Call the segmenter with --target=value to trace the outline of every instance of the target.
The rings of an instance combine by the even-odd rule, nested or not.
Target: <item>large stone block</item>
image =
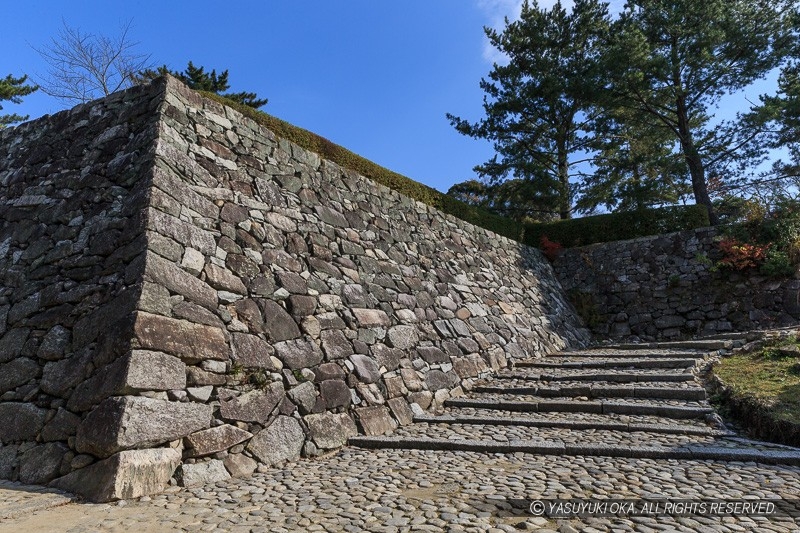
[[[0,436],[0,440],[3,444],[22,441],[35,441],[44,426],[47,410],[35,406],[27,403],[17,403],[8,402],[4,403],[0,403]]]
[[[179,484],[184,487],[196,487],[227,480],[232,478],[226,469],[222,460],[209,460],[211,461],[191,464],[183,464],[177,469],[176,476]]]
[[[31,359],[25,358],[17,358],[5,364],[0,364],[0,395],[17,387],[26,383],[32,379],[38,377],[41,372],[41,368],[37,362]]]
[[[288,393],[289,398],[297,405],[303,415],[312,411],[316,403],[317,397],[317,390],[312,382],[303,382],[291,389]]]
[[[252,475],[258,465],[256,461],[241,453],[236,454],[229,454],[223,461],[224,465],[232,477],[239,478],[246,478]]]
[[[85,411],[109,396],[119,396],[132,394],[141,391],[162,391],[186,388],[186,365],[176,357],[165,353],[142,350],[134,350],[129,354],[102,368],[93,376],[76,387],[67,404],[69,408],[75,411]]]
[[[367,384],[376,382],[381,378],[380,368],[375,360],[363,354],[353,354],[350,358],[350,360],[354,366],[354,370],[360,381]]]
[[[270,465],[281,463],[287,460],[295,460],[299,458],[305,439],[305,435],[302,428],[296,419],[286,416],[278,416],[271,425],[255,435],[248,444],[247,450],[261,462]]]
[[[392,346],[398,349],[407,351],[415,348],[419,341],[419,333],[416,327],[408,325],[399,325],[393,327],[388,330],[387,335]]]
[[[353,308],[352,311],[360,327],[388,327],[391,323],[387,314],[383,310],[360,308]]]
[[[365,434],[371,436],[388,434],[392,432],[396,429],[398,424],[392,417],[387,407],[383,406],[370,406],[355,409],[356,417]]]
[[[145,281],[164,286],[172,292],[183,296],[190,301],[198,304],[212,311],[216,310],[218,299],[217,291],[206,283],[181,268],[176,264],[153,253],[148,252],[144,277]]]
[[[163,352],[178,356],[188,363],[196,363],[207,359],[227,361],[230,357],[230,348],[227,342],[224,331],[217,327],[207,326],[147,313],[138,312],[134,330],[135,336],[141,348]]]
[[[213,407],[204,404],[172,402],[141,397],[126,396],[109,398],[100,403],[84,420],[78,429],[76,443],[77,451],[101,457],[108,457],[121,450],[153,447],[167,442],[185,437],[192,433],[210,427]]]
[[[224,419],[237,421],[254,422],[265,424],[268,420],[272,412],[285,396],[282,382],[272,382],[263,390],[253,390],[240,395],[220,399],[220,414]]]
[[[156,232],[164,236],[169,237],[185,246],[198,250],[207,256],[211,256],[215,253],[216,243],[212,234],[180,219],[169,215],[158,210],[151,208],[148,211],[148,229]]]
[[[77,415],[63,408],[59,408],[54,417],[46,423],[41,433],[41,440],[45,442],[58,441],[67,441],[69,437],[74,436],[81,422],[81,418]]]
[[[408,425],[413,423],[413,413],[407,401],[401,397],[397,397],[388,400],[387,403],[393,414],[400,424],[401,425]]]
[[[18,465],[18,455],[19,445],[7,445],[5,446],[0,446],[0,479],[11,479],[14,471]]]
[[[271,342],[280,342],[300,337],[300,331],[297,324],[287,311],[279,304],[276,301],[263,299],[259,301],[265,322],[265,328]]]
[[[308,426],[309,430],[309,437],[319,449],[329,449],[338,448],[346,445],[349,438],[358,434],[356,426],[351,417],[346,413],[322,413],[305,416],[304,420]]]
[[[79,384],[85,379],[89,366],[92,361],[92,352],[85,350],[58,361],[51,361],[45,364],[40,385],[42,391],[55,396],[66,397],[69,390]]]
[[[293,370],[312,367],[319,364],[323,359],[323,353],[317,345],[307,340],[298,339],[278,343],[274,346],[278,357],[287,367]]]
[[[51,486],[79,495],[92,502],[106,502],[115,500],[136,498],[160,492],[164,489],[181,461],[181,455],[178,450],[170,448],[149,449],[121,451],[106,459],[52,481]]]
[[[185,441],[188,452],[191,457],[197,457],[211,454],[225,450],[252,437],[251,433],[228,424],[219,426],[197,432],[186,437]]]
[[[400,364],[400,362],[405,356],[404,352],[396,348],[391,348],[383,344],[379,343],[372,346],[371,350],[373,355],[380,366],[386,368],[387,371],[392,371],[398,368]]]
[[[45,484],[57,477],[64,457],[68,450],[66,446],[60,443],[47,443],[47,444],[36,446],[25,452],[19,459],[20,466],[19,475],[19,479],[22,483],[29,484]]]
[[[348,407],[352,401],[352,395],[350,389],[344,381],[337,379],[332,379],[320,382],[320,393],[327,409],[334,409],[338,407]]]
[[[270,370],[275,370],[271,357],[275,352],[274,348],[269,344],[257,336],[243,333],[232,333],[234,350],[233,355],[234,362],[246,368],[262,368]]]
[[[0,363],[11,361],[19,357],[31,330],[27,328],[16,328],[8,331],[0,340]]]
[[[205,273],[209,284],[216,289],[232,292],[236,294],[247,294],[247,290],[241,279],[228,270],[211,263],[205,266]]]
[[[345,336],[341,330],[327,330],[321,332],[320,336],[322,347],[326,355],[328,360],[342,359],[354,353],[353,347],[351,343]]]

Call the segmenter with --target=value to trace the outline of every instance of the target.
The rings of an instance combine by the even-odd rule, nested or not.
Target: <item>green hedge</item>
[[[702,205],[692,205],[688,206],[676,206],[598,215],[548,223],[526,223],[523,243],[539,247],[543,236],[566,247],[575,247],[596,243],[607,242],[693,229],[710,225],[707,210]]]
[[[469,205],[429,187],[374,163],[316,134],[258,110],[226,99],[213,93],[201,92],[203,96],[235,109],[280,136],[341,166],[347,168],[405,195],[466,221],[512,239],[540,248],[542,234],[566,247],[624,239],[695,228],[709,225],[706,210],[700,206],[674,207],[587,217],[546,224],[524,224],[495,214],[485,209]]]

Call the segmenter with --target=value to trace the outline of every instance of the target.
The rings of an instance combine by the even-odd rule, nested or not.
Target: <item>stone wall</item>
[[[145,255],[146,243],[142,231],[148,192],[146,175],[152,164],[152,142],[157,132],[157,109],[163,99],[163,87],[139,88],[10,129],[0,130],[0,445],[0,478],[17,479],[25,483],[44,483],[94,462],[96,458],[78,451],[76,436],[86,409],[72,406],[85,379],[120,355],[119,322],[133,315],[139,291],[136,281],[143,275],[136,259]]]
[[[680,233],[566,249],[555,262],[554,267],[561,284],[594,334],[602,338],[624,338],[637,337],[644,340],[664,340],[766,328],[796,325],[800,316],[800,281],[795,279],[779,280],[765,278],[756,271],[739,273],[713,269],[715,262],[720,259],[713,227]]]
[[[539,252],[446,215],[363,178],[275,136],[252,121],[167,79],[0,133],[0,262],[4,272],[0,289],[0,427],[13,429],[0,434],[0,477],[59,486],[97,500],[136,496],[157,490],[173,476],[186,485],[250,474],[256,469],[338,448],[354,433],[381,434],[410,421],[413,409],[438,409],[449,396],[460,394],[476,378],[515,360],[587,343],[588,336]]]

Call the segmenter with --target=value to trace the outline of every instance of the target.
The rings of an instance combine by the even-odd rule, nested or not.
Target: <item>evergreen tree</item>
[[[489,210],[499,215],[518,220],[551,221],[554,217],[552,207],[558,198],[543,196],[531,181],[518,179],[510,179],[499,183],[489,184],[476,180],[469,180],[454,184],[446,193],[465,203]]]
[[[4,78],[0,78],[0,102],[5,101],[9,101],[17,104],[21,102],[23,96],[27,96],[37,90],[38,86],[25,84],[28,78],[26,75],[18,78],[9,75]],[[5,115],[0,115],[0,128],[3,128],[11,124],[27,120],[28,116],[23,116],[16,114],[7,114]],[[0,111],[4,108],[0,105]]]
[[[610,210],[632,210],[677,203],[691,193],[685,164],[681,156],[673,151],[674,141],[670,131],[647,115],[632,112],[626,108],[606,109],[605,116],[598,123],[596,134],[600,144],[599,151],[593,162],[596,171],[583,180],[578,207],[585,212],[591,212],[601,206]]]
[[[257,93],[247,92],[225,93],[230,87],[228,79],[229,74],[227,69],[218,74],[215,69],[210,72],[206,72],[203,66],[197,67],[190,60],[187,67],[183,72],[172,71],[165,64],[155,70],[149,69],[141,72],[139,76],[140,80],[150,80],[156,77],[170,74],[179,79],[191,89],[214,93],[236,102],[256,109],[262,107],[268,103],[267,99],[258,98]]]
[[[646,115],[670,134],[679,147],[687,168],[696,202],[707,207],[712,224],[717,222],[709,192],[709,176],[719,177],[729,172],[731,163],[744,154],[743,148],[760,132],[746,129],[745,120],[712,125],[713,112],[723,96],[743,89],[782,63],[788,41],[787,0],[630,0],[611,34],[614,38],[609,65],[613,65],[611,86],[620,103],[633,113]]]
[[[492,45],[509,58],[506,65],[495,64],[487,79],[481,80],[481,88],[485,91],[484,106],[486,117],[477,123],[472,123],[450,114],[447,119],[462,134],[492,141],[497,155],[489,161],[474,168],[480,176],[494,183],[513,178],[527,183],[529,193],[554,200],[549,208],[563,219],[570,218],[574,210],[575,179],[582,175],[582,164],[591,159],[594,143],[592,132],[596,109],[594,104],[601,87],[601,45],[609,24],[607,5],[596,0],[575,0],[573,11],[567,11],[558,0],[550,10],[540,8],[535,0],[531,2],[523,2],[520,20],[507,23],[502,33],[486,27],[486,33]]]

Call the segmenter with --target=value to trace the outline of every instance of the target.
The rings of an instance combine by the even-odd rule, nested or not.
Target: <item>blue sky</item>
[[[46,66],[33,47],[44,47],[65,22],[84,31],[115,35],[126,21],[132,20],[131,34],[140,52],[150,54],[152,63],[182,70],[189,60],[208,69],[229,69],[232,91],[251,90],[270,100],[262,110],[319,134],[379,164],[445,192],[454,183],[475,177],[472,168],[493,155],[490,143],[461,136],[449,124],[444,115],[449,112],[471,120],[481,119],[483,94],[478,85],[498,58],[487,44],[482,26],[502,27],[503,16],[517,17],[521,0],[405,0],[401,2],[374,0],[275,0],[226,2],[146,0],[41,0],[4,1],[0,27],[0,75],[28,73],[32,78],[46,73]],[[30,114],[32,118],[64,109],[67,105],[38,92],[16,105],[4,103],[4,113]],[[623,0],[615,0],[611,6],[619,8]]]

